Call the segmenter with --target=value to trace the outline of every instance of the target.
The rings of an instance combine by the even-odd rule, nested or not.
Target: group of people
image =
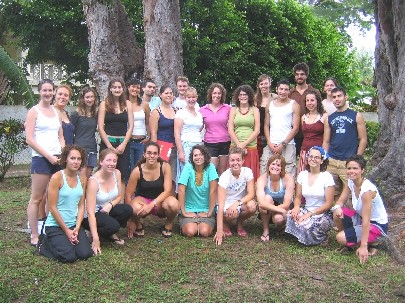
[[[269,221],[275,223],[277,233],[287,232],[306,245],[327,244],[329,231],[334,223],[338,230],[337,240],[346,251],[359,244],[358,254],[361,262],[365,262],[369,254],[375,254],[377,239],[387,233],[387,214],[376,187],[364,177],[365,162],[362,156],[366,146],[367,136],[363,116],[348,108],[346,91],[331,78],[325,80],[324,91],[326,98],[322,101],[320,92],[306,82],[310,70],[305,63],[298,63],[293,69],[296,85],[292,90],[287,79],[277,82],[276,93],[271,92],[271,77],[262,74],[257,80],[257,93],[248,85],[241,85],[233,93],[232,100],[233,106],[226,104],[226,89],[219,83],[212,83],[207,91],[207,104],[199,108],[197,89],[190,87],[187,77],[177,78],[177,98],[171,87],[163,85],[160,89],[159,97],[155,96],[156,84],[151,80],[140,82],[131,78],[126,84],[121,79],[111,79],[108,88],[108,96],[98,106],[96,90],[86,87],[80,92],[77,110],[69,115],[65,109],[72,95],[69,85],[62,85],[55,89],[51,80],[44,80],[39,83],[40,101],[27,113],[26,126],[27,142],[32,149],[32,190],[27,212],[31,233],[31,242],[43,255],[65,262],[83,259],[100,252],[100,237],[119,245],[125,244],[117,235],[119,227],[127,227],[127,237],[143,237],[145,233],[142,218],[150,214],[167,219],[160,229],[163,237],[172,237],[173,223],[178,215],[181,233],[186,237],[214,235],[214,240],[219,246],[225,237],[232,236],[231,224],[236,223],[236,233],[242,237],[248,236],[242,222],[254,215],[257,209],[263,225],[262,242],[270,241]],[[97,167],[97,144],[95,135],[97,128],[101,139]],[[344,208],[351,192],[353,208]],[[46,235],[39,237],[42,228]]]

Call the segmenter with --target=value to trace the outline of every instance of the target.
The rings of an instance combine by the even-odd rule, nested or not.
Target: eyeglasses
[[[151,155],[155,156],[158,156],[158,152],[152,152],[148,151],[145,153],[149,156],[153,156]]]
[[[319,156],[307,156],[307,159],[316,160],[320,160],[323,159]]]

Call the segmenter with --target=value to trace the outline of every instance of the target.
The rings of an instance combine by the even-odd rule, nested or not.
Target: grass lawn
[[[178,225],[174,226],[177,233],[170,239],[165,239],[158,233],[163,221],[153,218],[144,219],[146,236],[130,240],[125,237],[125,230],[120,231],[127,243],[122,247],[102,242],[102,255],[72,264],[62,264],[33,254],[34,249],[30,247],[28,234],[18,231],[26,226],[26,208],[29,197],[29,178],[11,178],[0,184],[0,302],[194,302],[405,302],[405,267],[394,263],[385,252],[381,252],[361,267],[355,254],[341,255],[334,251],[339,247],[333,239],[328,247],[303,247],[293,238],[286,235],[275,237],[273,228],[273,240],[266,244],[260,243],[261,224],[256,217],[247,223],[248,238],[228,237],[222,246],[217,247],[211,239],[187,239],[178,234]],[[397,242],[401,252],[405,253],[405,241]]]

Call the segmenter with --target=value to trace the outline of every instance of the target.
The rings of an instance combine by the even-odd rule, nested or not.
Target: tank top
[[[76,220],[78,212],[78,205],[81,198],[83,194],[83,190],[79,175],[77,173],[77,184],[75,188],[71,188],[68,184],[66,178],[64,170],[61,170],[63,181],[63,186],[59,189],[57,205],[57,209],[60,214],[62,218],[64,223],[69,227],[76,225]],[[49,212],[48,216],[45,223],[45,227],[59,226],[51,212]]]
[[[119,192],[118,189],[118,185],[116,175],[114,171],[114,180],[115,184],[113,189],[109,192],[102,191],[99,181],[95,176],[91,176],[90,178],[96,180],[98,184],[98,190],[96,196],[96,212],[97,212],[102,208],[104,204],[108,203],[113,200],[117,197]]]
[[[250,136],[254,129],[255,124],[254,115],[254,107],[250,107],[248,113],[244,115],[241,114],[238,108],[236,108],[236,112],[234,120],[234,128],[235,134],[239,141],[244,142]],[[248,147],[256,147],[257,145],[257,141],[256,139],[254,140],[246,146]]]
[[[162,169],[163,163],[160,163],[160,173],[159,177],[155,180],[151,181],[148,181],[143,178],[143,174],[141,164],[138,165],[138,166],[140,173],[140,178],[138,182],[136,193],[136,196],[139,196],[150,199],[154,199],[160,195],[164,190],[164,180],[163,171]]]
[[[270,137],[271,143],[275,144],[279,144],[285,139],[292,128],[293,111],[292,106],[295,101],[291,99],[288,104],[281,106],[275,106],[273,101],[270,102],[269,110],[270,118]],[[293,139],[287,144],[295,144],[294,139]]]
[[[69,145],[73,144],[74,138],[74,133],[75,127],[71,122],[67,123],[63,121],[62,122],[63,135],[64,137],[65,143],[66,145],[70,144]]]
[[[123,112],[118,114],[110,112],[105,112],[104,126],[106,134],[112,136],[125,136],[128,128],[127,126],[128,122],[128,115],[127,111],[123,111]]]
[[[266,108],[261,106],[258,106],[260,118],[260,135],[263,136],[264,136],[264,125],[266,110]]]
[[[163,141],[171,143],[175,143],[174,134],[174,118],[172,119],[166,118],[162,113],[160,107],[157,108],[157,109],[159,113],[159,117],[157,135],[157,140]]]
[[[145,117],[145,113],[143,109],[139,110],[141,111],[133,112],[134,118],[134,125],[132,135],[137,136],[146,136],[146,130]]]
[[[61,126],[58,113],[57,113],[56,109],[52,106],[54,113],[54,117],[49,118],[44,115],[37,106],[32,107],[36,110],[37,114],[34,131],[34,140],[43,148],[49,153],[53,155],[57,155],[61,154],[61,147],[59,139],[59,130]],[[44,157],[33,149],[32,150],[32,157],[37,156]]]
[[[318,146],[322,146],[323,141],[324,125],[321,120],[321,116],[322,115],[318,114],[316,123],[306,124],[307,118],[305,114],[302,126],[303,136],[303,141],[301,149],[306,151],[310,149],[312,147],[316,145]]]
[[[282,204],[284,199],[285,192],[285,188],[283,183],[282,178],[280,178],[279,187],[279,191],[275,192],[274,193],[271,189],[271,182],[270,178],[267,178],[268,181],[267,184],[266,188],[268,192],[273,199],[274,200],[280,204]]]

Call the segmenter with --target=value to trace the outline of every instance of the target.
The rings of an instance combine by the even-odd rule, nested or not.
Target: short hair
[[[290,82],[286,79],[283,79],[277,82],[277,87],[279,87],[281,85],[286,85],[290,86]]]
[[[195,165],[193,161],[193,154],[194,150],[198,149],[203,155],[204,156],[204,160],[203,169],[205,169],[209,166],[211,157],[206,146],[200,144],[196,144],[198,145],[193,146],[190,153],[189,157],[189,161],[192,165],[195,170]]]
[[[196,88],[192,87],[188,87],[185,92],[185,95],[187,95],[187,93],[191,93],[197,96],[198,96],[198,94]]]
[[[65,84],[61,84],[63,85],[59,85],[56,89],[55,91],[57,92],[59,89],[64,88],[68,90],[69,94],[69,98],[71,98],[73,94],[73,91],[71,87],[69,86],[71,85]]]
[[[238,107],[240,106],[240,102],[238,97],[240,93],[241,92],[245,92],[248,96],[248,103],[250,107],[254,106],[254,92],[251,86],[249,85],[241,85],[234,91],[232,99],[236,106]]]
[[[176,79],[176,85],[179,81],[186,82],[189,84],[189,81],[187,77],[183,76],[178,76]]]
[[[281,170],[280,177],[282,178],[285,176],[286,172],[285,167],[286,169],[286,161],[285,159],[282,155],[278,154],[273,154],[268,160],[266,166],[266,173],[269,174],[269,168],[270,164],[274,162],[276,160],[280,160],[281,164]]]
[[[319,114],[321,115],[325,112],[324,109],[321,98],[320,94],[318,94],[318,92],[312,89],[311,89],[307,91],[306,96],[310,95],[314,95],[316,99],[317,103],[316,109]],[[305,112],[308,113],[309,111],[305,105]]]
[[[346,168],[349,162],[355,162],[359,164],[361,168],[361,169],[365,169],[366,167],[367,162],[362,155],[355,155],[357,154],[350,156],[348,160],[346,162]]]
[[[243,160],[245,156],[245,154],[243,149],[237,146],[233,146],[235,147],[231,147],[229,151],[229,157],[232,154],[240,154],[242,157]]]
[[[226,90],[224,86],[222,84],[218,83],[212,83],[209,87],[207,91],[207,103],[212,103],[212,94],[214,89],[217,88],[221,91],[222,94],[220,102],[221,104],[225,103],[226,97]]]
[[[79,94],[78,105],[77,103],[78,111],[79,115],[85,116],[86,114],[86,106],[84,98],[87,93],[91,92],[94,94],[94,98],[95,98],[93,106],[92,106],[90,111],[91,117],[95,117],[97,112],[97,108],[98,98],[97,92],[92,88],[88,86],[87,86],[83,88],[82,88]]]
[[[293,67],[293,72],[294,74],[299,70],[303,71],[306,75],[307,77],[309,74],[309,67],[306,63],[302,62],[298,63]]]
[[[155,81],[149,78],[148,78],[144,79],[144,80],[141,85],[142,88],[145,88],[147,84],[148,83],[150,82],[156,85]]]
[[[73,145],[66,145],[62,150],[60,158],[59,163],[62,169],[66,168],[67,159],[69,155],[72,150],[76,150],[79,151],[80,154],[82,159],[80,166],[81,169],[87,165],[87,154],[84,149],[80,146],[76,144]]]
[[[333,93],[342,92],[345,97],[347,95],[346,91],[343,87],[339,86],[336,86],[336,87],[332,89],[331,93]]]

